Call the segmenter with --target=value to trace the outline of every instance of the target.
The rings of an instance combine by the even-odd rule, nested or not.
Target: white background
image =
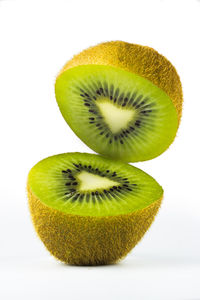
[[[14,299],[68,299],[72,300],[85,299],[183,300],[200,300],[200,178],[199,173],[200,95],[200,1],[140,1],[81,0],[66,1],[28,1],[0,0],[0,152],[0,193],[1,197],[0,220],[0,294],[1,300]],[[175,66],[182,80],[184,96],[184,107],[182,121],[175,142],[163,155],[151,161],[135,164],[152,176],[163,186],[165,193],[163,204],[154,223],[139,245],[118,265],[102,267],[73,267],[62,264],[49,255],[36,235],[30,220],[26,196],[26,180],[29,169],[40,160],[48,156],[60,153],[77,151],[93,152],[75,136],[63,119],[56,104],[54,93],[54,83],[56,75],[64,63],[75,54],[92,45],[108,40],[119,40],[151,46],[167,57]]]

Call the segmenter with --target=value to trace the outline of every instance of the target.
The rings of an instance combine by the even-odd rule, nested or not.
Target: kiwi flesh
[[[163,194],[162,187],[150,176],[139,169],[121,162],[117,162],[94,154],[76,153],[69,153],[52,156],[41,161],[33,167],[29,173],[27,186],[30,210],[32,218],[36,231],[46,247],[56,258],[68,264],[81,265],[92,265],[111,264],[116,262],[127,254],[140,240],[151,224],[159,208]]]
[[[127,162],[132,162],[148,160],[158,156],[165,151],[174,140],[180,120],[182,107],[182,92],[180,80],[175,69],[168,60],[151,48],[122,42],[107,42],[85,50],[76,56],[64,66],[56,80],[55,88],[56,98],[61,112],[65,120],[76,134],[91,148],[95,151],[105,156]]]

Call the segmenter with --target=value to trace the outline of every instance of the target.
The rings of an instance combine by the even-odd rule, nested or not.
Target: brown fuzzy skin
[[[162,198],[158,200],[149,206],[139,211],[130,214],[105,217],[96,217],[72,215],[64,213],[49,207],[42,203],[38,198],[34,196],[29,187],[28,188],[29,206],[32,218],[36,231],[46,247],[54,257],[66,263],[76,265],[98,265],[113,264],[126,255],[139,241],[150,226],[160,206]]]
[[[118,41],[112,41],[110,42],[105,42],[89,48],[76,55],[68,62],[65,65],[59,74],[60,74],[70,68],[81,65],[97,64],[98,65],[107,65],[120,68],[127,71],[137,74],[149,80],[161,89],[164,90],[171,99],[176,109],[179,122],[181,118],[183,97],[180,79],[174,67],[166,58],[150,47]]]

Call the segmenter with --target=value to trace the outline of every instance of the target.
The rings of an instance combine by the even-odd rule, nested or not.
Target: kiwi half
[[[68,153],[50,157],[41,161],[32,168],[28,176],[28,191],[29,205],[34,225],[37,232],[46,247],[54,256],[60,260],[70,264],[81,265],[90,265],[111,264],[123,257],[137,244],[151,224],[159,208],[163,194],[162,188],[153,178],[137,168],[120,162],[116,162],[100,156],[92,154],[78,153]]]
[[[181,115],[182,107],[182,90],[180,80],[175,69],[167,59],[151,48],[117,41],[100,44],[85,50],[68,62],[61,71],[56,80],[55,88],[56,98],[61,112],[64,118],[75,133],[91,148],[102,155],[127,162],[132,162],[148,160],[158,156],[165,151],[174,140],[178,127]]]

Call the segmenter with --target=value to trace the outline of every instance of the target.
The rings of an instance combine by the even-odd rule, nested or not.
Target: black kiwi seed
[[[140,104],[140,106],[143,106],[146,102],[144,99]]]
[[[86,202],[89,202],[90,198],[90,195],[88,194],[86,194]]]
[[[136,126],[139,127],[140,127],[141,121],[139,120],[138,119],[135,123]]]
[[[83,200],[84,196],[84,194],[81,194],[81,197],[80,195],[79,199],[80,204]]]
[[[79,198],[76,196],[73,198],[72,198],[71,202],[73,203],[74,202]]]
[[[125,129],[124,131],[123,129],[123,133],[126,138],[127,136]]]
[[[68,173],[68,171],[62,170],[62,173]]]
[[[96,92],[98,95],[102,95],[101,94],[99,90],[96,90]]]

